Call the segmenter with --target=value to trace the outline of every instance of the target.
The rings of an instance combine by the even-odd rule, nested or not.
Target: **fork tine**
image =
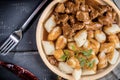
[[[6,41],[4,45],[3,43],[3,48],[2,46],[0,50],[1,50],[2,53],[12,42],[12,41],[9,37],[10,41],[9,39],[7,42]]]
[[[1,51],[7,44],[11,39],[9,37],[5,42],[0,48]]]
[[[15,42],[13,40],[10,45],[6,46],[8,47],[4,49],[6,50],[3,50],[1,54],[4,55],[6,55],[11,49]]]

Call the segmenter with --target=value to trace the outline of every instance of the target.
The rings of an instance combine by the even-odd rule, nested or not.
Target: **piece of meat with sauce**
[[[74,3],[69,1],[65,2],[65,11],[68,15],[69,14],[74,12]]]
[[[59,5],[58,3],[55,9],[55,12],[60,13],[64,13],[65,11],[65,7],[63,3],[59,3]]]
[[[98,17],[99,15],[99,11],[94,9],[94,11],[93,9],[90,13],[90,19],[92,19],[92,20]]]
[[[80,8],[81,11],[90,12],[91,10],[91,8],[87,5],[81,5]]]
[[[62,23],[66,23],[69,19],[69,16],[66,14],[57,14],[56,12],[56,18],[55,19],[57,24],[60,24],[62,21]]]
[[[80,10],[80,6],[77,2],[74,6],[74,13],[75,13]]]
[[[73,24],[76,22],[74,15],[70,15],[72,16],[69,16],[70,23]]]
[[[75,0],[75,3],[80,5],[84,5],[85,4],[85,0]]]
[[[80,21],[88,21],[90,19],[89,16],[89,12],[77,11],[76,16],[77,20]]]
[[[63,34],[65,37],[69,37],[67,36],[71,33],[69,32],[73,30],[72,29],[68,23],[64,23],[66,24],[63,24],[62,28],[63,32]]]
[[[74,31],[74,32],[78,30],[80,30],[84,28],[84,24],[79,22],[78,22],[74,24],[73,24],[72,28]]]
[[[51,64],[55,66],[58,66],[58,62],[59,63],[55,58],[54,56],[47,56],[47,58],[50,63]]]
[[[89,24],[85,25],[86,30],[98,30],[98,29],[102,28],[103,25],[98,22],[92,22]]]
[[[110,25],[114,22],[113,17],[113,12],[110,11],[106,13],[106,16],[100,16],[98,19],[99,22],[104,25]]]
[[[100,15],[101,15],[108,11],[112,11],[112,8],[110,6],[106,5],[100,5],[99,10],[98,8]]]
[[[68,23],[64,23],[66,24],[63,24],[62,31],[63,29],[63,34],[65,37],[70,39],[71,38],[75,35],[74,31],[70,26]]]

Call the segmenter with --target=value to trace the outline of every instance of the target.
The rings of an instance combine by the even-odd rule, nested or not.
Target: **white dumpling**
[[[56,49],[64,49],[67,43],[67,38],[66,38],[63,36],[59,36],[56,42]]]
[[[83,48],[88,49],[90,48],[90,43],[87,39],[83,46]]]
[[[72,74],[75,80],[80,80],[81,78],[82,70],[80,69],[74,69],[73,73]]]
[[[108,38],[109,41],[114,43],[115,44],[115,48],[120,48],[120,43],[119,39],[117,35],[113,34],[114,35],[110,35]]]
[[[45,51],[46,55],[53,55],[55,53],[53,53],[55,50],[54,43],[51,41],[42,41],[43,47]]]
[[[104,51],[102,52],[100,52],[98,56],[99,61],[98,65],[98,69],[102,69],[108,66],[108,63],[106,55]]]
[[[57,39],[62,33],[62,31],[60,27],[59,26],[55,26],[57,27],[54,27],[50,33],[48,35],[48,40],[53,41]]]
[[[98,42],[103,43],[106,41],[106,36],[104,32],[100,30],[96,30],[95,33],[95,37]]]
[[[115,48],[114,51],[110,53],[107,53],[107,58],[109,63],[111,64],[115,64],[117,61],[119,57],[119,53]]]
[[[109,35],[114,34],[116,34],[120,32],[120,27],[116,24],[112,24],[112,26],[110,27],[105,26],[104,29],[105,33]]]
[[[91,69],[92,70],[85,69],[87,70],[82,70],[82,75],[89,75],[96,74],[96,71]]]
[[[87,38],[87,31],[85,30],[81,30],[83,31],[79,31],[74,37],[74,39],[78,47],[84,46],[82,45],[86,42]]]
[[[56,26],[55,17],[53,14],[51,17],[46,20],[48,21],[46,21],[44,26],[46,30],[48,33]]]
[[[67,63],[63,62],[59,62],[58,66],[61,71],[67,74],[71,74],[73,72],[73,68],[70,67]]]

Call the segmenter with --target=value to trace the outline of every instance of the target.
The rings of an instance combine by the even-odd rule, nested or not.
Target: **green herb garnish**
[[[85,66],[87,60],[86,59],[81,57],[80,59],[79,57],[80,66],[83,67]]]
[[[64,62],[67,58],[68,57],[64,54],[61,58]]]
[[[83,55],[88,57],[91,56],[93,50],[91,49],[87,51],[81,51],[81,52]]]
[[[71,46],[71,47],[74,52],[76,49],[74,45]]]
[[[95,61],[96,60],[91,60],[93,61],[89,61],[87,64],[87,65],[89,68],[93,68]]]
[[[69,59],[70,55],[68,50],[64,50],[64,55],[60,58],[64,61],[65,61]]]

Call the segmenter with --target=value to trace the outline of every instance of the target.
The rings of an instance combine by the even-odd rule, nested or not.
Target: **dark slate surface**
[[[41,59],[38,53],[39,52],[18,52],[14,53],[11,53],[6,56],[3,58],[3,56],[0,56],[0,60],[3,61],[13,63],[22,67],[28,70],[38,77],[39,79],[40,80],[56,80],[56,75],[48,69]],[[5,74],[5,71],[4,74],[2,73],[0,73],[0,75],[3,75],[3,78]],[[8,75],[7,75],[8,77],[10,76]],[[0,80],[1,80],[1,76],[0,78]],[[8,80],[10,79],[5,79]],[[2,72],[1,70],[0,72]]]
[[[2,44],[13,31],[21,27],[21,26],[27,19],[36,7],[39,3],[40,5],[40,2],[44,1],[42,0],[0,0],[0,45],[2,45]],[[44,5],[43,7],[35,17],[32,22],[31,22],[29,26],[31,26],[29,30],[24,34],[24,38],[23,39],[20,43],[16,48],[16,49],[13,50],[16,51],[33,51],[37,50],[35,40],[35,35],[37,22],[39,18],[41,13],[47,5],[52,0],[50,0],[46,3],[45,7]]]
[[[10,53],[9,52],[8,56],[2,57],[4,56],[0,56],[0,60],[7,62],[13,63],[18,65],[26,69],[27,69],[37,76],[40,80],[55,80],[56,76],[56,75],[49,70],[44,64],[38,54],[32,51],[37,51],[36,45],[36,41],[35,37],[36,33],[36,28],[38,20],[40,16],[40,15],[44,9],[47,5],[48,3],[49,5],[50,0],[46,3],[46,4],[39,12],[35,17],[31,23],[30,24],[30,29],[25,33],[23,38],[17,47],[12,51],[13,53]],[[42,0],[0,0],[0,45],[2,45],[2,44],[10,34],[12,32],[20,27],[26,20],[32,12],[36,7]],[[0,68],[0,80],[16,80],[16,76],[15,78],[13,74],[10,75],[9,72],[8,72],[1,67]],[[14,55],[14,51],[15,53]]]

